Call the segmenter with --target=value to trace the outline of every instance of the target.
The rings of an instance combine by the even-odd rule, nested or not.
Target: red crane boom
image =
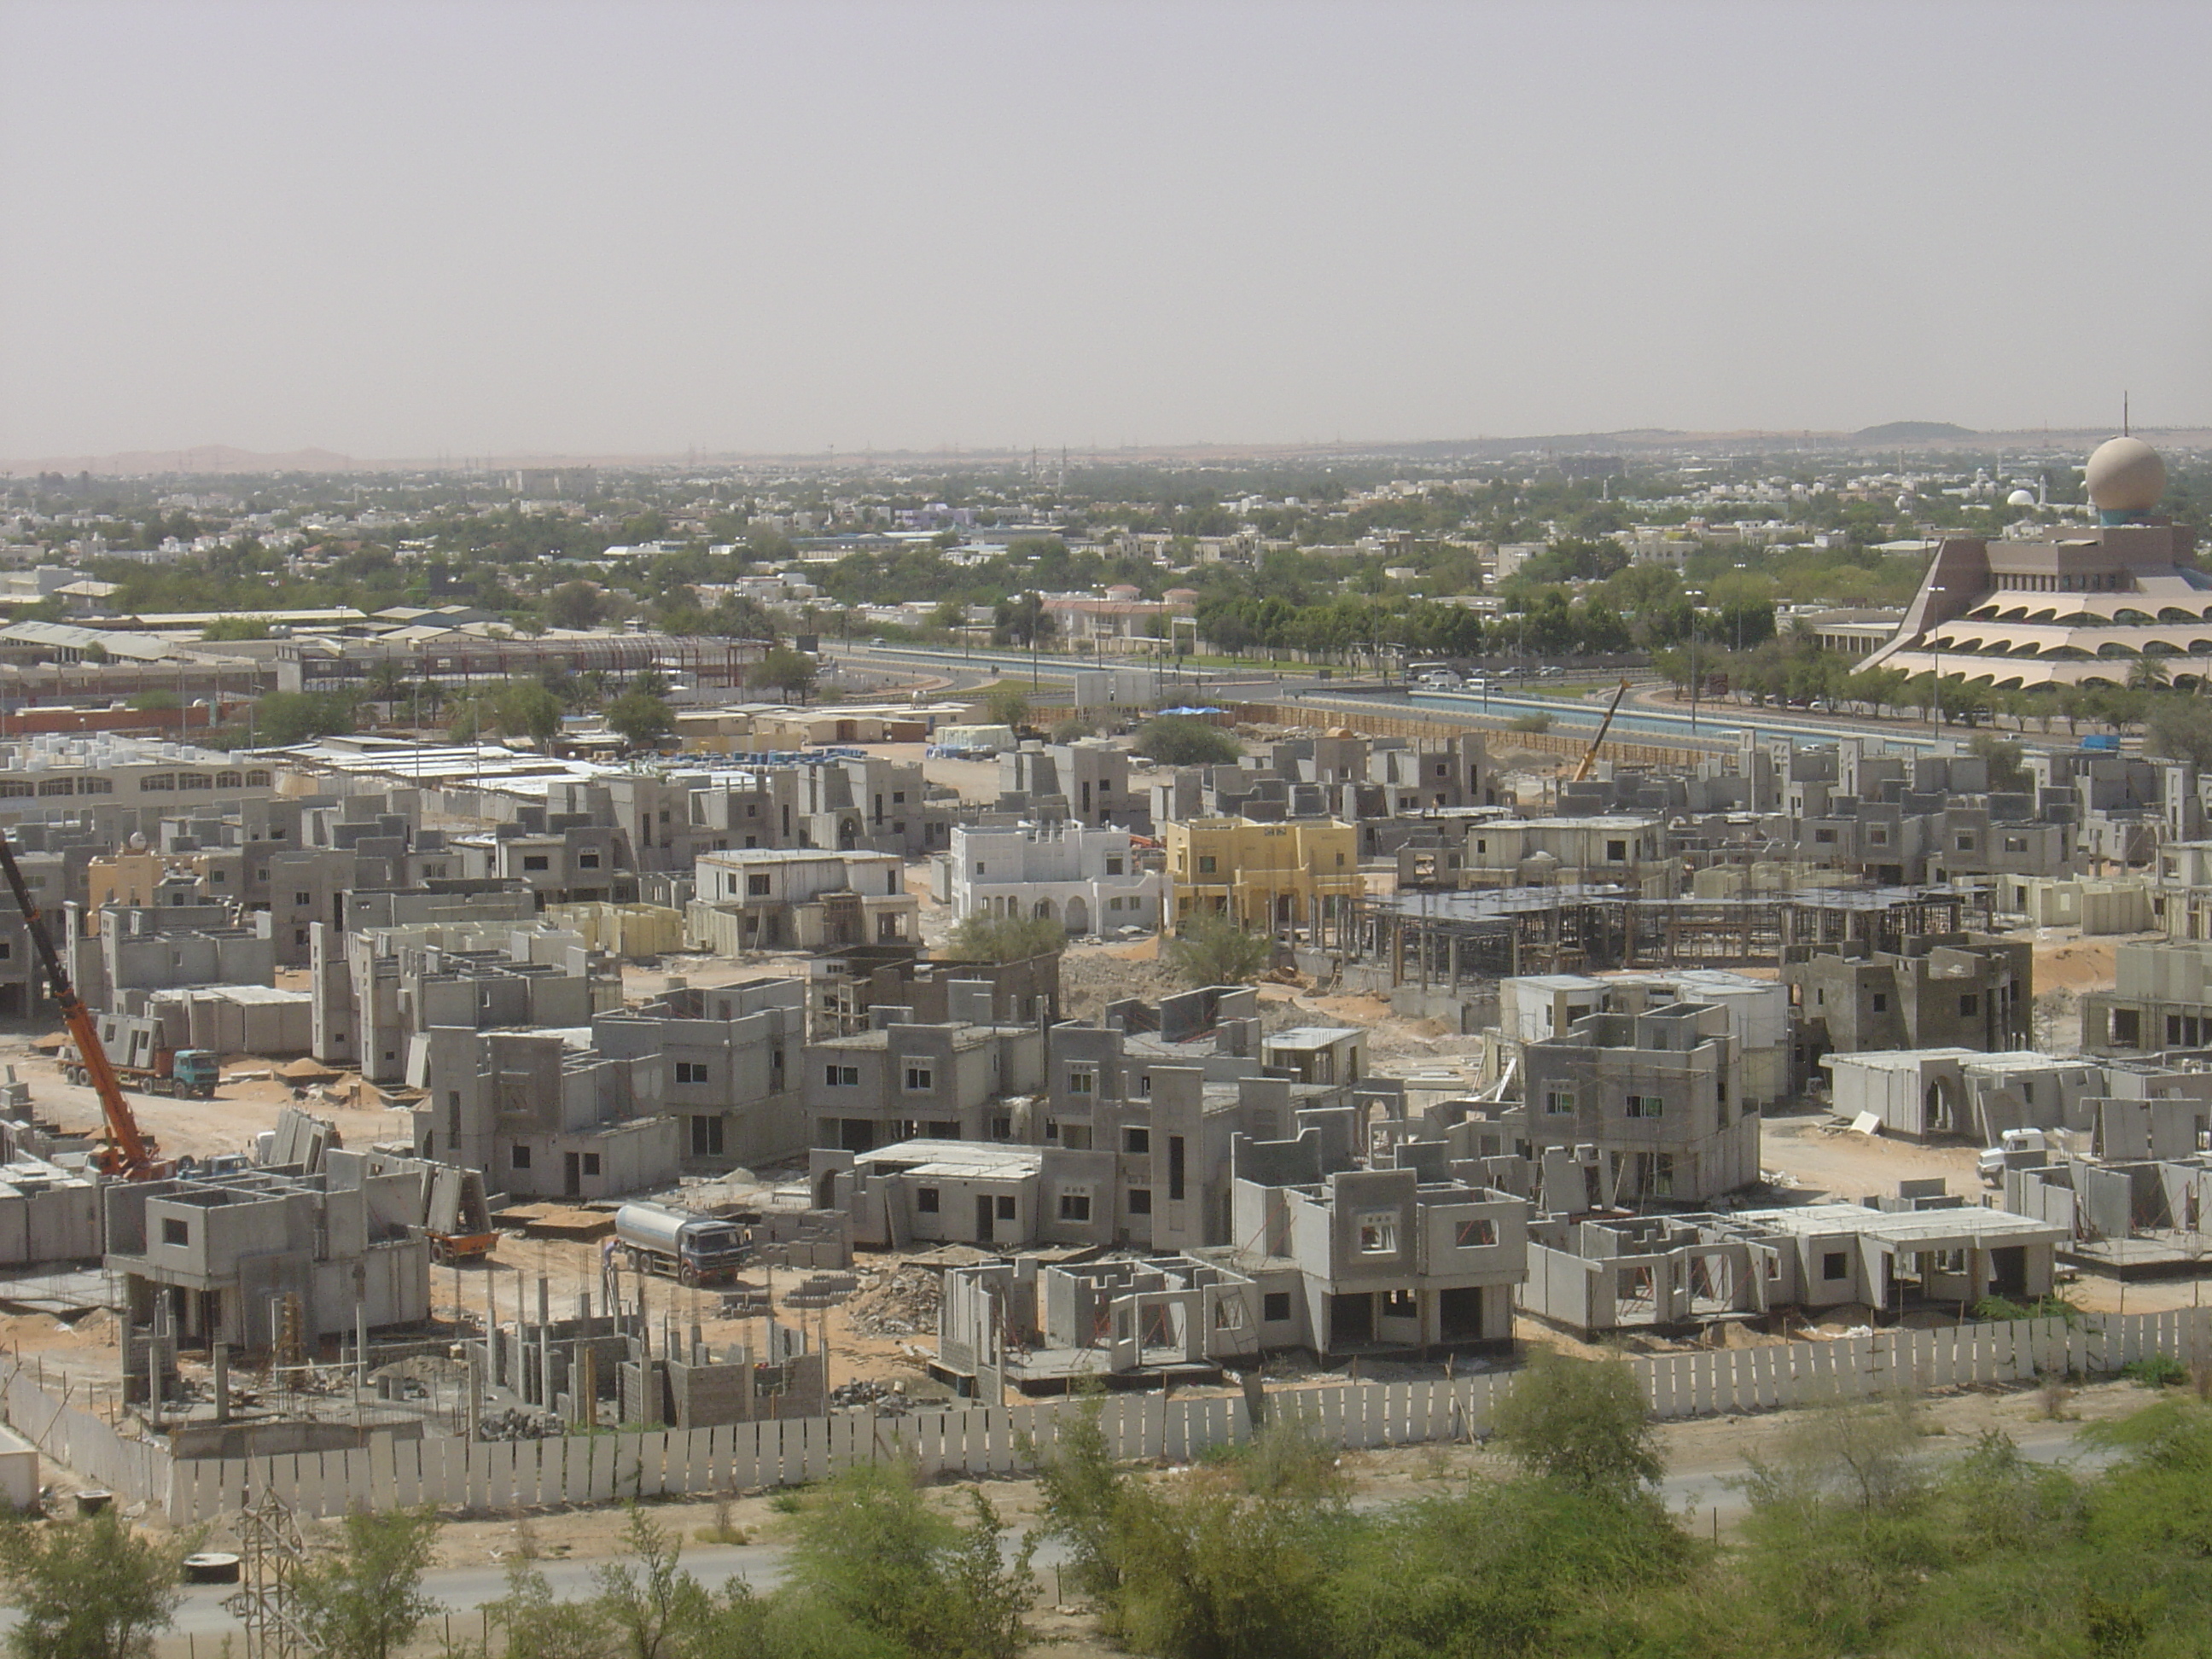
[[[170,1173],[171,1166],[157,1160],[155,1143],[141,1129],[101,1042],[93,1015],[77,994],[46,927],[41,911],[33,902],[9,839],[0,833],[0,870],[22,915],[55,1001],[75,1043],[88,1079],[100,1099],[106,1135],[94,1164],[101,1172],[135,1181],[160,1178]]]

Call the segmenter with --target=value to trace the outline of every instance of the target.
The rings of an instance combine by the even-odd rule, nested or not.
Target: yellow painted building
[[[1255,822],[1239,817],[1163,822],[1160,831],[1171,889],[1168,932],[1174,932],[1185,916],[1207,912],[1228,915],[1246,927],[1273,933],[1301,928],[1315,934],[1348,921],[1354,902],[1363,894],[1353,824],[1331,819],[1303,819],[1280,823]]]

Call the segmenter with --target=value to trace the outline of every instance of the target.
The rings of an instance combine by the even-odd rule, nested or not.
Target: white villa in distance
[[[985,827],[954,827],[950,851],[936,862],[938,896],[961,919],[975,915],[1034,916],[1060,921],[1071,935],[1160,925],[1166,886],[1164,873],[1141,869],[1127,830],[1091,827],[1070,820]]]

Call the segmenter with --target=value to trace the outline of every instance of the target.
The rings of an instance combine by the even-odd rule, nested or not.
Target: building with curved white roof
[[[2212,577],[2193,566],[2194,532],[2153,516],[2165,483],[2165,465],[2151,447],[2131,436],[2110,440],[2090,457],[2086,479],[2099,521],[2093,526],[2061,526],[2027,539],[1944,538],[1895,636],[1863,665],[1954,676],[2003,689],[2127,684],[2143,657],[2164,659],[2168,680],[2181,686],[2212,678]]]

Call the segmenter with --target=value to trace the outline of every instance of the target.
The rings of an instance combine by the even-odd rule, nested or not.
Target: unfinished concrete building
[[[610,1059],[641,1062],[632,1067],[638,1112],[667,1116],[677,1123],[679,1156],[686,1173],[722,1172],[738,1166],[755,1167],[800,1156],[812,1142],[800,1074],[805,1061],[805,983],[791,978],[759,978],[719,988],[674,988],[635,1011],[601,1012],[592,1023],[593,1047]]]
[[[1079,1378],[1100,1378],[1124,1387],[1176,1381],[1219,1381],[1224,1366],[1246,1364],[1261,1358],[1261,1293],[1251,1279],[1227,1265],[1178,1255],[1058,1262],[1027,1256],[951,1268],[945,1273],[939,1315],[937,1358],[931,1370],[964,1395],[995,1403],[1009,1387],[1031,1393],[1062,1393]]]
[[[1509,977],[1498,983],[1498,1035],[1509,1059],[1530,1042],[1547,1040],[1593,1012],[1633,1013],[1680,1001],[1706,1003],[1728,1009],[1735,1045],[1732,1094],[1754,1110],[1789,1099],[1799,1085],[1793,1069],[1792,1018],[1788,988],[1777,981],[1755,978],[1726,970],[1691,969],[1670,974],[1632,969],[1601,975],[1558,975]]]
[[[422,1036],[434,1026],[575,1028],[588,1025],[596,1014],[621,1006],[619,965],[586,947],[580,936],[543,925],[434,925],[372,929],[342,934],[319,923],[314,929],[311,968],[316,1058],[329,1065],[356,1066],[368,1079],[386,1084],[403,1079]]]
[[[2176,939],[2166,943],[2123,942],[2115,946],[2115,990],[2084,995],[2081,1006],[2082,1047],[2092,1053],[2115,1055],[2147,1054],[2212,1048],[2212,939]]]
[[[128,1317],[134,1327],[161,1325],[181,1341],[262,1350],[283,1343],[422,1322],[428,1312],[429,1243],[422,1235],[422,1176],[416,1170],[376,1175],[359,1155],[331,1150],[317,1174],[282,1168],[257,1168],[137,1183],[111,1183],[104,1190],[107,1269],[122,1276]]]
[[[1624,1330],[1680,1330],[1722,1321],[1761,1318],[1860,1304],[1893,1313],[1929,1306],[1955,1310],[1993,1295],[2028,1302],[2051,1293],[2062,1229],[2034,1216],[1971,1206],[1943,1193],[1939,1181],[1908,1184],[1905,1195],[1891,1206],[1818,1205],[1798,1209],[1638,1218],[1543,1218],[1532,1224],[1523,1310],[1586,1337]]]
[[[996,963],[926,959],[914,945],[847,946],[816,957],[806,964],[810,1035],[819,1038],[848,1034],[867,1028],[870,1009],[879,1005],[903,1007],[911,1019],[924,1024],[945,1023],[959,1017],[975,1024],[1052,1025],[1060,1020],[1060,951]]]
[[[1698,1204],[1759,1182],[1759,1115],[1741,1096],[1729,1012],[1715,1005],[1681,1001],[1633,1014],[1594,1013],[1577,1021],[1567,1032],[1522,1047],[1522,1104],[1490,1109],[1469,1119],[1469,1149],[1479,1155],[1505,1153],[1540,1159],[1547,1150],[1590,1147],[1607,1167],[1607,1184],[1621,1203]]]
[[[2005,1207],[2045,1221],[2061,1235],[2060,1253],[2067,1259],[2125,1279],[2137,1275],[2197,1273],[2212,1249],[2204,1224],[2212,1213],[2212,1158],[2195,1152],[2174,1157],[2104,1161],[2033,1153],[2010,1159],[2002,1178]]]
[[[613,1057],[572,1042],[564,1034],[432,1027],[411,1050],[407,1082],[424,1094],[412,1117],[416,1156],[482,1170],[489,1187],[517,1197],[603,1198],[673,1184],[681,1164],[678,1120],[641,1109],[637,1072],[657,1062]]]
[[[732,850],[702,855],[696,868],[696,897],[687,908],[687,932],[696,944],[722,954],[793,948],[826,950],[847,945],[918,942],[919,900],[903,889],[903,861],[898,854],[761,848]]]
[[[998,811],[1042,821],[1065,819],[1084,825],[1149,833],[1153,824],[1149,795],[1129,786],[1130,754],[1118,745],[1092,738],[1066,744],[1026,742],[1000,755]]]
[[[1431,1180],[1412,1167],[1322,1171],[1319,1135],[1310,1133],[1297,1141],[1240,1145],[1232,1194],[1232,1231],[1239,1242],[1228,1260],[1253,1282],[1260,1300],[1258,1333],[1262,1348],[1307,1348],[1328,1359],[1361,1353],[1504,1344],[1510,1341],[1513,1295],[1527,1272],[1528,1201],[1513,1194],[1451,1180]]]
[[[1217,987],[1164,999],[1156,1009],[1136,1002],[1110,1004],[1099,1027],[1067,1023],[1052,1028],[1045,1093],[1007,1121],[1012,1139],[1112,1156],[1113,1238],[1134,1248],[1167,1253],[1228,1243],[1235,1237],[1231,1214],[1233,1145],[1239,1136],[1267,1141],[1291,1139],[1310,1126],[1328,1139],[1334,1164],[1348,1164],[1370,1137],[1371,1124],[1402,1115],[1404,1086],[1398,1080],[1364,1074],[1363,1033],[1349,1028],[1305,1028],[1261,1037],[1255,995],[1248,987]]]
[[[1909,938],[1899,951],[1791,947],[1782,971],[1796,1010],[1801,1071],[1809,1075],[1823,1054],[1956,1046],[1988,1052],[2031,1048],[2033,992],[2033,946],[2027,941],[1958,933]]]
[[[881,1004],[869,1008],[869,1029],[809,1044],[805,1054],[805,1109],[813,1126],[812,1146],[854,1152],[919,1137],[936,1140],[984,1140],[1012,1139],[1007,1097],[1033,1094],[1043,1085],[1046,1038],[1039,1028],[978,1023],[963,1016],[985,1012],[981,989],[963,999],[955,989],[956,1018],[942,1024],[914,1023],[902,1008]]]
[[[817,1208],[842,1210],[851,1217],[853,1243],[860,1248],[903,1249],[954,1243],[992,1249],[1109,1244],[1113,1237],[1110,1200],[1114,1174],[1111,1154],[986,1142],[922,1138],[855,1152],[818,1147],[810,1153],[810,1188]]]
[[[81,930],[81,913],[71,911],[65,947],[73,982],[87,1003],[95,1008],[118,1008],[125,994],[228,984],[268,986],[273,984],[275,961],[270,917],[264,913],[244,913],[232,906],[210,904],[157,908],[111,907],[103,912],[99,933],[88,936]]]

